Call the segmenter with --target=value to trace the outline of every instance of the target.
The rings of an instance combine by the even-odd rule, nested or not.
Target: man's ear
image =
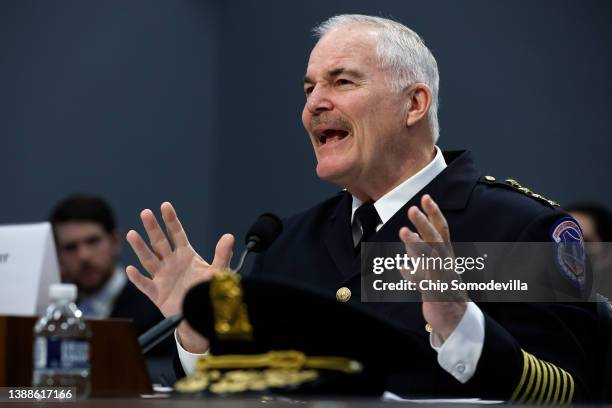
[[[405,90],[407,100],[406,125],[408,127],[412,127],[424,117],[426,117],[432,102],[432,96],[431,91],[427,85],[422,83],[417,83],[412,85]]]

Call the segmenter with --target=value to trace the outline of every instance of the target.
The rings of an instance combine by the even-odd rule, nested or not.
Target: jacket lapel
[[[352,274],[355,258],[352,236],[351,220],[352,196],[344,191],[343,196],[332,215],[330,216],[328,225],[324,233],[324,243],[328,251],[336,266],[342,275],[343,279]]]

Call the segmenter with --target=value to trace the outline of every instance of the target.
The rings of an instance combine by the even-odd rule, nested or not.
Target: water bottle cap
[[[77,286],[74,284],[70,284],[60,283],[58,284],[52,284],[49,288],[49,295],[52,300],[64,300],[75,301],[77,297]]]

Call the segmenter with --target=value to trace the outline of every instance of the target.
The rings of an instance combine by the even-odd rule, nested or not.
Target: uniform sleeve
[[[479,304],[485,315],[485,339],[477,371],[465,385],[485,392],[484,398],[508,400],[519,403],[552,403],[557,404],[591,400],[593,393],[594,358],[596,347],[592,339],[596,336],[597,323],[592,303],[585,302],[581,303],[488,303]],[[518,241],[527,242],[551,241],[551,230],[564,216],[561,212],[552,211],[540,217],[527,227]]]

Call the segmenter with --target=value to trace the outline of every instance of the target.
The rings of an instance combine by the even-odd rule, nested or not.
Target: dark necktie
[[[372,203],[365,203],[358,208],[355,213],[355,217],[359,222],[361,226],[362,230],[362,234],[361,238],[359,242],[355,248],[355,252],[358,253],[360,252],[361,243],[366,242],[373,236],[376,231],[376,227],[381,221],[375,207]]]

